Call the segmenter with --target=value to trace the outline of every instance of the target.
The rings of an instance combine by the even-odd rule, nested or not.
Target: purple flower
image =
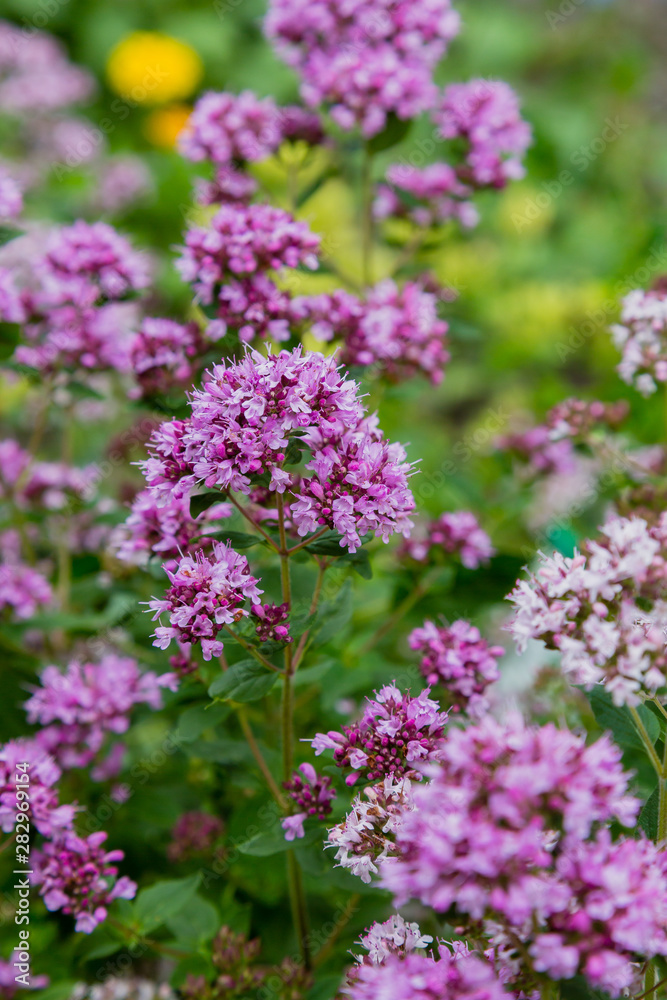
[[[159,506],[150,491],[144,490],[137,494],[132,502],[130,515],[123,524],[115,528],[109,543],[109,550],[121,561],[137,565],[147,565],[152,555],[160,556],[171,569],[182,555],[191,553],[195,548],[205,546],[207,533],[215,530],[218,521],[231,516],[233,509],[230,504],[222,503],[214,505],[195,518],[191,517],[189,499],[175,498],[163,506]]]
[[[457,620],[450,627],[444,626],[439,627],[427,620],[422,627],[414,630],[407,639],[411,648],[421,654],[420,669],[429,685],[441,684],[447,691],[452,703],[452,711],[464,711],[472,718],[480,718],[488,709],[488,700],[485,693],[487,687],[500,678],[496,660],[505,653],[502,647],[489,645],[481,636],[479,630],[466,621]]]
[[[476,187],[504,187],[508,180],[521,178],[525,173],[521,160],[531,141],[531,131],[529,125],[521,119],[517,96],[505,82],[479,79],[465,83],[449,85],[445,90],[441,104],[432,115],[443,139],[463,139],[467,145],[465,165],[459,171],[460,178]]]
[[[628,793],[628,775],[622,770],[620,750],[605,736],[589,747],[578,737],[549,725],[539,728],[525,728],[519,719],[502,726],[488,715],[477,725],[462,730],[450,729],[439,753],[441,763],[426,769],[431,781],[414,789],[414,810],[404,815],[395,836],[400,858],[383,868],[383,880],[401,902],[413,895],[442,913],[453,907],[477,920],[494,914],[516,927],[565,911],[571,897],[570,889],[556,878],[555,859],[613,818],[626,825],[633,825],[640,803]]]
[[[0,105],[6,112],[28,116],[33,111],[39,115],[83,100],[89,97],[94,88],[94,80],[88,72],[69,62],[60,44],[54,37],[30,28],[29,33],[7,21],[0,21]]]
[[[278,208],[262,204],[247,205],[234,203],[221,206],[211,220],[209,228],[195,227],[186,233],[186,244],[177,263],[178,270],[185,281],[191,282],[202,302],[209,304],[217,298],[222,285],[230,278],[247,277],[259,271],[302,266],[316,270],[320,237],[310,231],[305,223],[297,221],[288,213]]]
[[[136,892],[136,884],[127,877],[115,878],[118,870],[114,863],[123,859],[124,853],[119,850],[104,852],[102,845],[107,838],[106,832],[96,832],[83,839],[72,832],[68,832],[44,845],[42,850],[35,852],[33,883],[38,886],[46,907],[50,911],[60,910],[76,918],[75,931],[90,933],[106,918],[108,905],[117,898],[132,899]]]
[[[129,293],[146,287],[150,278],[145,256],[132,249],[128,241],[109,225],[103,222],[87,223],[78,219],[73,225],[55,231],[48,240],[44,257],[37,265],[44,286],[37,298],[42,305],[54,306],[70,303],[83,307],[94,305],[100,298],[111,300],[123,298]]]
[[[621,322],[612,326],[611,331],[615,346],[622,351],[622,359],[616,369],[624,382],[635,387],[642,395],[647,396],[655,392],[659,383],[667,381],[667,347],[665,336],[667,325],[667,293],[660,287],[646,291],[639,289],[631,291],[622,301]]]
[[[159,626],[154,633],[154,645],[165,650],[173,640],[183,643],[200,643],[204,659],[209,660],[222,652],[223,644],[217,637],[224,627],[237,621],[249,613],[243,606],[246,600],[258,603],[261,592],[257,587],[258,581],[250,573],[247,559],[233,550],[230,545],[213,542],[210,558],[200,551],[182,558],[174,570],[164,567],[171,584],[163,599],[153,599],[148,606],[154,612],[153,620],[158,620],[163,613],[168,616],[169,626]]]
[[[401,554],[419,562],[425,562],[442,553],[457,554],[466,568],[475,569],[490,559],[494,552],[489,536],[481,529],[477,520],[471,512],[465,511],[445,512],[438,518],[428,523],[420,536],[412,537],[402,545]]]
[[[415,698],[403,694],[393,685],[386,685],[376,695],[375,699],[367,699],[367,705],[359,722],[343,728],[343,733],[317,734],[311,744],[317,755],[327,748],[334,748],[333,760],[336,766],[354,771],[345,780],[351,786],[361,777],[367,781],[377,781],[387,776],[396,779],[406,776],[412,778],[420,777],[414,767],[426,761],[438,760],[443,744],[444,727],[447,721],[447,712],[439,712],[439,704],[428,698],[429,690],[425,689]]]
[[[283,139],[278,108],[271,98],[259,99],[250,91],[245,91],[238,95],[227,93],[209,92],[199,98],[185,128],[179,139],[179,146],[184,156],[193,161],[212,160],[218,167],[267,159],[278,147]]]
[[[408,923],[399,914],[395,914],[382,923],[375,922],[357,942],[368,954],[364,956],[355,956],[359,964],[366,964],[377,965],[383,963],[391,955],[405,956],[410,952],[420,949],[425,949],[434,940],[431,936],[423,934],[417,923]]]
[[[199,855],[210,853],[224,832],[224,824],[221,819],[205,812],[197,811],[190,811],[181,815],[172,830],[171,835],[172,839],[166,851],[170,861],[181,861],[190,859]]]
[[[181,324],[170,319],[149,317],[144,319],[131,345],[130,356],[132,369],[143,394],[147,396],[167,392],[176,387],[182,387],[191,385],[198,370],[198,363],[209,346],[196,323]]]
[[[302,479],[294,489],[295,500],[290,507],[291,516],[301,537],[326,525],[341,534],[341,545],[353,552],[359,548],[366,533],[370,531],[385,542],[396,532],[408,535],[412,525],[409,515],[414,506],[414,499],[408,487],[408,477],[413,471],[401,444],[385,442],[375,429],[365,421],[356,430],[346,433],[340,441],[316,449],[306,469],[315,473],[312,477]]]
[[[2,167],[0,167],[0,219],[7,220],[15,219],[21,214],[23,207],[23,201],[21,189],[11,175]]]
[[[306,0],[272,0],[264,28],[280,55],[301,74],[301,93],[308,105],[327,104],[336,123],[346,131],[359,124],[364,135],[370,137],[383,129],[388,113],[402,118],[410,118],[434,104],[437,92],[432,80],[432,70],[459,29],[459,19],[447,0],[401,0],[391,3],[386,0],[361,0],[355,3],[340,3],[330,0],[311,3]]]
[[[256,628],[256,634],[261,642],[273,641],[288,644],[293,641],[289,633],[289,624],[283,624],[289,618],[289,603],[284,603],[279,605],[267,604],[252,605],[251,613],[258,621]]]
[[[277,342],[286,341],[291,337],[292,307],[289,295],[284,291],[280,290],[266,274],[258,273],[250,277],[229,280],[220,287],[217,297],[217,317],[225,326],[226,330],[235,330],[241,342],[248,343],[258,337],[270,339]]]
[[[372,875],[377,874],[383,865],[391,863],[397,854],[395,839],[397,832],[405,817],[414,807],[410,780],[406,777],[397,780],[387,775],[381,783],[367,787],[353,799],[350,810],[343,821],[329,830],[327,846],[336,847],[335,859],[339,867],[347,869],[365,883],[370,883]],[[317,749],[316,739],[312,745]]]
[[[514,617],[508,627],[521,653],[529,638],[540,638],[551,648],[560,651],[562,670],[573,682],[590,688],[601,681],[617,704],[639,705],[641,692],[651,694],[665,685],[667,669],[662,603],[667,566],[667,514],[663,513],[656,524],[650,525],[641,518],[611,516],[601,529],[602,538],[584,543],[582,554],[566,557],[556,553],[550,557],[542,555],[540,568],[526,580],[520,580],[508,598],[515,604]]]
[[[313,818],[321,820],[330,814],[332,809],[331,802],[336,796],[336,792],[331,786],[331,778],[327,776],[318,776],[312,765],[306,762],[293,772],[292,778],[283,785],[298,811],[280,822],[285,832],[285,838],[290,841],[304,836],[303,824],[308,819]]]
[[[6,612],[10,618],[15,618],[21,620],[30,618],[35,614],[39,607],[49,605],[53,599],[53,593],[50,583],[42,574],[33,568],[19,561],[14,560],[0,564],[0,613]]]
[[[391,217],[407,217],[420,227],[436,226],[453,219],[457,220],[466,228],[474,227],[478,220],[478,212],[469,200],[471,189],[461,182],[455,169],[447,163],[435,163],[422,168],[400,164],[391,165],[387,170],[386,177],[388,184],[379,186],[374,206],[374,215],[380,219]]]
[[[151,672],[141,673],[135,660],[109,653],[96,663],[71,662],[63,673],[57,666],[47,666],[40,675],[40,685],[25,704],[29,722],[44,727],[35,738],[65,769],[88,766],[100,751],[108,734],[122,734],[128,729],[130,714],[135,705],[144,703],[155,709],[161,708],[162,679]],[[105,777],[110,773],[107,767]]]
[[[64,830],[71,828],[76,810],[75,805],[59,805],[56,786],[61,776],[61,770],[53,758],[33,739],[22,739],[6,743],[0,750],[0,828],[7,833],[13,831],[17,821],[17,788],[21,787],[21,778],[26,773],[29,779],[29,809],[26,814],[37,831],[45,837],[52,837]],[[25,765],[29,768],[18,770],[18,765]]]
[[[403,955],[389,954],[382,963],[360,965],[354,969],[349,982],[343,989],[344,994],[354,1000],[425,1000],[506,1000],[507,995],[500,980],[489,962],[474,955],[464,954],[452,954],[444,945],[439,948],[439,958],[412,952]]]

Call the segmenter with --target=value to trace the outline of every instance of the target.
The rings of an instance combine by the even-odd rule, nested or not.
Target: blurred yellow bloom
[[[202,78],[203,68],[199,55],[191,46],[173,37],[158,32],[132,32],[121,40],[112,50],[107,61],[107,75],[110,87],[125,99],[144,104],[160,104],[186,97],[193,93]]]
[[[148,116],[144,124],[144,132],[149,141],[154,145],[163,148],[171,149],[175,147],[177,138],[185,126],[192,111],[190,106],[183,104],[175,104],[170,106],[152,111]]]

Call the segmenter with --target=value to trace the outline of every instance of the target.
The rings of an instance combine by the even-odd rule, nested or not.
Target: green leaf
[[[190,515],[194,520],[203,512],[215,504],[220,503],[224,501],[224,494],[221,492],[207,492],[192,496],[190,500]]]
[[[194,947],[203,942],[209,941],[222,925],[217,909],[209,902],[199,896],[195,896],[174,915],[167,919],[166,924],[180,943],[190,944]]]
[[[645,747],[633,721],[627,706],[615,706],[610,696],[602,687],[596,687],[588,693],[588,698],[596,720],[602,729],[610,730],[617,744],[623,748],[638,748],[645,751]]]
[[[323,679],[336,665],[337,661],[329,657],[314,666],[299,670],[294,676],[293,681],[293,687],[296,689],[300,687],[310,685]]]
[[[639,825],[651,840],[655,840],[657,836],[658,824],[659,796],[659,788],[656,787],[644,805],[639,815],[638,820]]]
[[[40,1000],[67,1000],[71,997],[76,986],[80,984],[76,981],[73,980],[69,981],[63,981],[38,992]]]
[[[353,608],[352,582],[348,579],[344,583],[336,597],[330,601],[324,603],[318,615],[318,621],[322,621],[317,634],[318,644],[324,644],[344,629],[350,620]]]
[[[249,702],[259,699],[269,692],[277,680],[277,673],[270,671],[255,660],[247,659],[239,662],[230,667],[227,671],[213,681],[208,692],[210,697],[241,702]]]
[[[87,399],[104,400],[106,397],[91,387],[83,383],[75,381],[70,381],[67,385],[68,392],[76,399]]]
[[[340,557],[346,554],[346,550],[340,546],[341,536],[338,532],[330,531],[325,534],[320,538],[305,547],[309,553],[320,555]]]
[[[23,234],[23,231],[14,227],[6,226],[0,226],[0,247],[5,245]]]
[[[304,838],[299,839],[298,844],[294,841],[286,841],[282,827],[275,828],[256,834],[247,841],[237,845],[237,850],[243,854],[255,857],[267,857],[279,853],[283,853],[295,847],[311,843],[318,837],[322,837],[322,829],[316,828],[307,831]]]
[[[0,322],[0,358],[4,360],[10,357],[13,353],[20,339],[21,328],[19,324],[4,322]]]
[[[344,560],[350,562],[354,571],[363,578],[369,580],[373,578],[373,572],[368,552],[362,548],[353,553],[348,553],[344,556]]]
[[[134,908],[134,916],[141,933],[146,933],[156,928],[181,911],[195,895],[200,879],[200,872],[182,879],[166,880],[157,883],[141,891],[138,896]]]
[[[195,740],[206,730],[216,725],[226,717],[229,711],[227,707],[218,703],[207,702],[206,704],[193,706],[185,710],[179,718],[177,729],[179,738],[188,741]]]
[[[588,983],[584,976],[578,975],[569,979],[560,981],[560,993],[563,1000],[609,1000],[608,995],[602,991],[593,989]]]
[[[412,121],[398,118],[395,114],[391,113],[387,117],[387,123],[383,131],[374,136],[367,144],[368,150],[373,154],[381,152],[399,143],[405,139],[411,127]]]
[[[223,527],[208,531],[199,538],[213,538],[230,542],[232,546],[235,550],[241,550],[249,548],[260,543],[261,539],[250,534],[232,530]]]
[[[317,981],[306,994],[306,1000],[331,1000],[338,995],[340,984],[341,986],[341,974],[329,974],[321,977]]]
[[[290,440],[285,455],[284,464],[291,465],[299,464],[302,459],[302,451],[303,445],[298,438]]]

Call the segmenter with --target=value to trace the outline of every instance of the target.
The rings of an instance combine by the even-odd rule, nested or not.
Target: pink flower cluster
[[[451,220],[456,220],[466,228],[473,228],[478,222],[478,213],[470,200],[471,189],[460,180],[455,169],[449,164],[438,162],[422,168],[409,165],[397,164],[390,166],[386,173],[387,184],[379,186],[374,204],[374,215],[379,219],[394,217],[408,217],[419,227],[424,228],[440,225]]]
[[[287,341],[290,337],[290,325],[293,319],[293,304],[287,292],[280,290],[267,275],[261,272],[246,278],[226,280],[217,293],[217,320],[224,325],[225,330],[235,330],[242,342],[247,343],[258,337],[271,339],[277,342]]]
[[[289,603],[284,603],[279,605],[271,604],[261,604],[253,605],[251,609],[252,615],[257,621],[256,634],[261,642],[267,642],[271,641],[286,644],[292,643],[292,639],[289,633]]]
[[[16,560],[0,564],[0,613],[6,612],[10,616],[21,620],[33,617],[39,607],[49,605],[53,599],[53,593],[50,583],[40,572],[28,565]]]
[[[71,662],[63,673],[57,666],[47,666],[40,675],[40,685],[25,704],[29,722],[43,727],[36,736],[37,742],[65,769],[86,767],[93,761],[102,748],[108,734],[121,734],[127,731],[131,712],[135,705],[146,704],[155,710],[162,706],[161,688],[164,680],[151,672],[141,673],[135,660],[109,653],[97,663]],[[102,765],[103,777],[109,777],[109,770]]]
[[[341,4],[335,0],[272,0],[264,28],[282,58],[299,72],[302,79],[301,94],[308,105],[326,104],[337,124],[347,131],[358,125],[366,138],[383,130],[390,113],[404,119],[411,118],[434,105],[437,92],[431,76],[434,68],[459,28],[459,18],[448,0],[358,0]]]
[[[648,396],[656,391],[658,383],[667,381],[667,343],[665,336],[667,325],[667,294],[662,287],[646,291],[639,289],[631,291],[622,301],[621,322],[611,327],[614,344],[622,351],[622,359],[617,368],[619,375],[627,384],[632,385],[644,396]]]
[[[575,398],[568,398],[555,406],[548,412],[545,421],[551,432],[552,441],[566,438],[585,441],[593,430],[601,426],[616,430],[629,414],[629,404],[624,400],[607,404],[600,401],[586,401]]]
[[[211,851],[224,832],[224,824],[219,818],[205,812],[197,811],[190,811],[181,815],[172,830],[172,839],[167,849],[167,854],[170,860],[176,862],[186,860]]]
[[[221,206],[211,220],[208,228],[198,227],[188,230],[182,254],[177,263],[178,270],[185,281],[191,282],[202,302],[209,304],[217,299],[219,289],[230,277],[249,276],[258,271],[303,266],[314,270],[318,267],[317,256],[320,238],[309,230],[305,223],[294,220],[290,214],[278,208],[262,204],[227,204]]]
[[[16,348],[15,359],[23,364],[52,372],[63,367],[105,371],[111,368],[124,372],[130,369],[129,347],[134,333],[135,306],[118,301],[148,285],[148,267],[143,255],[132,248],[126,239],[104,222],[90,224],[79,220],[72,225],[47,234],[44,247],[27,237],[14,241],[12,270],[2,269],[0,276],[0,320],[23,323],[26,342]]]
[[[410,951],[405,955],[389,954],[382,963],[360,965],[354,969],[349,982],[343,989],[344,994],[354,1000],[425,1000],[506,1000],[507,995],[491,964],[480,957],[470,954],[454,954],[442,944],[438,958]]]
[[[526,464],[530,473],[534,475],[566,475],[576,470],[574,444],[590,444],[593,432],[605,428],[615,430],[627,416],[628,406],[624,400],[607,404],[600,401],[586,401],[575,398],[569,398],[556,405],[546,414],[544,422],[526,431],[503,436],[496,440],[495,447],[506,451]]]
[[[367,705],[359,722],[343,728],[343,733],[332,731],[317,734],[311,744],[318,756],[326,749],[332,749],[334,762],[338,767],[351,770],[345,781],[352,786],[360,777],[364,780],[377,782],[386,777],[397,779],[404,777],[419,778],[415,768],[420,762],[438,760],[443,744],[444,727],[447,721],[447,713],[439,711],[439,704],[428,697],[430,691],[426,688],[415,698],[403,694],[393,685],[386,685],[376,695],[375,699],[367,699]]]
[[[8,492],[19,507],[39,509],[45,511],[57,511],[64,508],[73,500],[83,501],[92,497],[95,475],[95,467],[79,468],[60,462],[46,462],[39,460],[32,460],[30,454],[13,439],[5,439],[0,442],[0,497],[7,499]]]
[[[404,815],[395,832],[398,857],[382,868],[383,884],[394,891],[398,905],[413,896],[444,913],[468,915],[473,921],[488,920],[488,931],[506,929],[527,945],[536,970],[558,980],[582,971],[592,983],[618,995],[633,977],[636,955],[667,953],[665,892],[667,867],[658,849],[648,841],[622,838],[615,843],[601,826],[614,819],[625,825],[633,825],[640,803],[628,793],[628,775],[622,771],[620,750],[605,736],[588,748],[582,739],[549,725],[531,730],[515,719],[503,726],[487,716],[479,725],[450,732],[441,754],[441,765],[427,768],[431,783],[413,789],[414,809]]]
[[[366,883],[396,856],[395,836],[406,814],[414,808],[411,783],[407,777],[397,780],[388,775],[380,784],[367,787],[353,799],[350,810],[343,821],[329,830],[327,846],[336,848],[335,860],[340,867],[346,869]]]
[[[298,297],[290,304],[294,325],[307,324],[313,337],[325,341],[341,338],[342,342],[341,359],[345,365],[381,366],[392,379],[403,379],[418,373],[425,373],[434,384],[439,384],[450,356],[445,346],[448,324],[437,316],[437,298],[416,282],[408,282],[401,289],[389,278],[371,288],[364,302],[351,294],[341,290],[319,295]]]
[[[501,646],[491,646],[482,638],[478,629],[465,620],[457,620],[450,626],[436,626],[432,621],[426,621],[423,626],[412,631],[408,638],[410,648],[421,654],[420,669],[429,685],[441,684],[446,690],[453,712],[464,712],[473,719],[482,717],[488,709],[488,699],[485,693],[488,686],[499,679],[497,659],[505,653]]]
[[[148,317],[144,319],[138,332],[131,343],[130,356],[132,370],[144,396],[148,396],[167,392],[171,389],[189,387],[199,372],[197,363],[209,346],[196,323],[182,324],[169,319]]]
[[[23,207],[23,200],[21,190],[19,186],[7,170],[0,166],[0,220],[9,220],[17,218],[21,214]]]
[[[54,37],[35,30],[31,24],[29,32],[7,21],[0,21],[0,105],[5,112],[20,114],[49,111],[82,101],[90,95],[94,86],[92,78],[86,71],[69,62],[60,45]]]
[[[423,530],[403,543],[400,554],[419,562],[427,562],[443,554],[457,554],[465,567],[472,570],[487,562],[495,554],[489,536],[483,531],[474,515],[467,511],[445,512],[434,520],[428,523]]]
[[[39,304],[53,306],[72,303],[81,307],[91,306],[101,299],[116,300],[148,285],[149,273],[145,256],[132,249],[128,241],[109,225],[103,222],[87,223],[79,219],[70,226],[54,232],[48,240],[44,256],[37,266],[42,278],[43,288],[37,299]]]
[[[459,178],[475,187],[504,187],[507,181],[520,178],[525,174],[521,159],[531,142],[531,130],[527,123],[521,119],[517,96],[505,82],[477,79],[466,83],[452,84],[445,89],[442,101],[432,116],[444,140],[464,140],[467,146],[465,164],[459,171]]]
[[[136,892],[137,885],[126,876],[116,879],[118,870],[114,863],[124,858],[124,853],[119,850],[104,852],[102,845],[108,836],[105,832],[96,832],[83,839],[69,830],[56,839],[45,844],[43,848],[34,854],[34,874],[31,881],[39,887],[47,909],[51,911],[60,910],[76,918],[75,930],[90,934],[107,917],[107,907],[115,898],[132,899]]]
[[[28,797],[29,809],[25,814],[34,828],[45,837],[53,837],[72,826],[76,810],[74,805],[59,805],[57,785],[62,773],[52,756],[48,754],[38,742],[32,739],[22,739],[8,742],[0,748],[0,828],[6,833],[12,832],[17,824],[18,811],[17,780],[25,771],[18,771],[18,765],[28,765],[30,791]]]
[[[409,952],[426,948],[434,941],[431,936],[423,934],[417,923],[408,923],[399,914],[395,914],[382,923],[375,922],[357,942],[368,954],[364,956],[355,956],[359,964],[368,964],[375,965],[380,964],[392,955],[404,956]]]
[[[115,528],[109,541],[109,549],[119,561],[137,565],[146,566],[152,556],[160,556],[171,569],[182,555],[192,553],[195,548],[206,544],[206,535],[215,529],[218,521],[230,516],[234,510],[229,503],[214,504],[195,518],[190,515],[190,504],[187,498],[173,498],[160,507],[150,491],[144,490],[138,493],[132,502],[130,514],[124,523]]]
[[[258,99],[252,91],[245,91],[238,95],[222,92],[209,92],[199,98],[183,132],[179,138],[179,147],[185,157],[196,162],[208,160],[221,167],[266,159],[278,148],[283,138],[278,108],[271,98]]]
[[[643,518],[611,516],[602,527],[600,540],[586,542],[581,554],[565,557],[557,553],[550,557],[542,555],[540,568],[526,580],[519,581],[509,597],[515,607],[514,616],[508,627],[521,653],[530,638],[542,639],[548,647],[560,651],[562,669],[572,682],[590,688],[601,681],[617,704],[639,704],[643,693],[652,694],[666,685],[667,657],[665,649],[663,600],[667,566],[667,514],[663,513],[655,524],[649,525]]]
[[[333,358],[298,349],[265,357],[253,352],[239,362],[215,366],[205,386],[192,394],[192,419],[163,425],[153,436],[149,445],[151,456],[143,467],[150,489],[166,499],[191,492],[198,484],[251,495],[254,477],[268,472],[270,491],[290,495],[290,516],[300,535],[329,526],[342,534],[341,544],[355,552],[364,533],[371,531],[385,540],[394,532],[408,533],[411,525],[408,515],[415,503],[406,485],[410,468],[400,445],[385,442],[373,419],[365,418],[356,384],[342,375]],[[312,458],[305,468],[314,474],[297,476],[285,469],[290,442],[310,451]]]
[[[258,605],[261,592],[257,587],[258,580],[251,576],[247,559],[233,550],[229,545],[213,542],[210,557],[199,550],[182,558],[175,569],[165,569],[171,585],[163,599],[154,599],[149,602],[149,609],[154,612],[153,621],[166,614],[170,625],[157,627],[154,634],[154,645],[165,650],[174,639],[181,644],[200,644],[204,659],[209,660],[222,652],[223,644],[218,636],[225,626],[234,623],[249,613],[243,606],[246,600]]]
[[[310,818],[321,820],[330,814],[332,809],[331,802],[336,796],[336,792],[331,786],[331,777],[319,776],[311,764],[304,762],[293,774],[291,779],[284,786],[298,811],[284,818],[281,823],[287,841],[304,837],[304,822]]]
[[[364,421],[356,431],[347,433],[335,445],[323,442],[305,468],[315,474],[301,480],[295,502],[290,505],[290,515],[301,537],[327,526],[342,535],[340,544],[353,553],[361,546],[363,536],[370,532],[386,541],[396,531],[408,532],[412,524],[408,517],[415,503],[407,484],[411,471],[403,445],[385,441],[377,429]]]

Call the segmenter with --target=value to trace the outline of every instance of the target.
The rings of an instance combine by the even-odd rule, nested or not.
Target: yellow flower
[[[190,116],[192,109],[189,105],[175,104],[167,107],[154,110],[148,116],[144,124],[144,132],[149,141],[154,145],[162,148],[171,149],[175,147],[177,138],[185,126]]]
[[[134,32],[122,39],[112,50],[107,61],[107,76],[111,88],[127,100],[143,104],[161,104],[189,96],[196,88],[203,74],[203,68],[199,55],[191,46],[173,37],[155,32]]]

